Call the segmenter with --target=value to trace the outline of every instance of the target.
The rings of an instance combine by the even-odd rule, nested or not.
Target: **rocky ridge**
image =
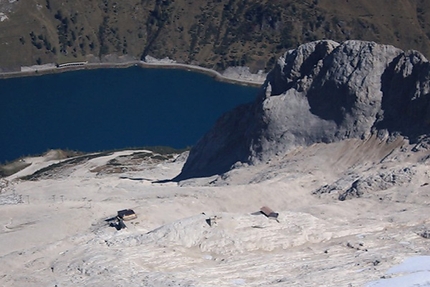
[[[221,117],[214,127],[193,147],[180,175],[174,180],[181,180],[193,177],[202,177],[225,173],[235,166],[265,162],[275,156],[285,154],[298,146],[309,146],[316,143],[330,143],[350,139],[367,139],[373,136],[385,141],[392,141],[398,136],[408,139],[410,143],[419,142],[425,144],[429,128],[429,118],[430,65],[426,58],[417,51],[403,51],[392,46],[362,41],[348,41],[341,43],[325,40],[301,45],[296,49],[287,51],[278,61],[274,69],[270,72],[255,101],[249,104],[241,106]]]

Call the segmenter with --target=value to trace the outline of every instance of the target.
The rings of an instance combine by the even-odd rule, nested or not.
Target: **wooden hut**
[[[272,209],[266,206],[264,206],[260,208],[260,212],[262,213],[269,218],[272,218],[277,219],[277,218],[279,215],[279,213],[274,212]]]

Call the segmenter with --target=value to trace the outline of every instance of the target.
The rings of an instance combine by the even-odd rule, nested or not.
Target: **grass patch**
[[[64,167],[76,165],[87,161],[94,158],[110,155],[112,153],[107,152],[103,152],[101,153],[97,153],[80,156],[75,157],[49,166],[41,169],[30,175],[22,177],[21,179],[25,180],[29,180],[31,181],[36,180],[45,176],[49,176],[54,173],[58,170]]]
[[[0,178],[9,176],[14,174],[18,172],[31,165],[31,163],[28,163],[21,160],[18,160],[4,165],[0,165]]]

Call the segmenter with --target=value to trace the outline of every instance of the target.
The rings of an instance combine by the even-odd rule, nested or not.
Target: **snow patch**
[[[1,12],[0,13],[0,22],[2,22],[9,19],[7,15],[5,13]]]
[[[263,84],[266,78],[267,74],[262,70],[260,70],[256,73],[255,74],[251,73],[249,67],[239,66],[235,66],[237,67],[228,67],[222,74],[223,77],[229,78],[237,80],[248,81],[250,81]]]
[[[369,283],[366,287],[413,287],[426,287],[430,286],[430,256],[418,256],[409,258],[408,258],[402,263],[389,269],[386,273],[388,275],[401,275],[398,277],[383,279]]]
[[[173,60],[167,57],[166,57],[162,59],[158,59],[148,55],[145,56],[145,61],[146,63],[155,64],[170,64],[175,63],[177,62]]]
[[[40,65],[26,66],[22,66],[21,68],[21,72],[27,72],[38,71],[47,70],[56,69],[56,65],[54,63],[50,63],[48,64]]]

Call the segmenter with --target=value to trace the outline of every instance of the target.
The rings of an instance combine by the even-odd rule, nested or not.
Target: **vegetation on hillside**
[[[403,49],[416,49],[430,57],[430,27],[429,22],[430,2],[423,0],[382,0],[378,1],[364,0],[310,0],[306,1],[290,0],[209,0],[205,1],[175,0],[133,0],[125,1],[107,0],[65,1],[51,0],[10,2],[0,4],[0,11],[6,14],[8,18],[0,23],[0,68],[7,70],[17,69],[21,66],[57,62],[81,61],[90,55],[102,58],[107,54],[127,55],[139,60],[148,55],[158,58],[168,57],[182,63],[194,64],[222,71],[229,66],[249,66],[253,71],[271,68],[277,57],[287,49],[293,48],[302,43],[320,39],[331,39],[339,42],[350,39],[359,39],[394,45]]]

